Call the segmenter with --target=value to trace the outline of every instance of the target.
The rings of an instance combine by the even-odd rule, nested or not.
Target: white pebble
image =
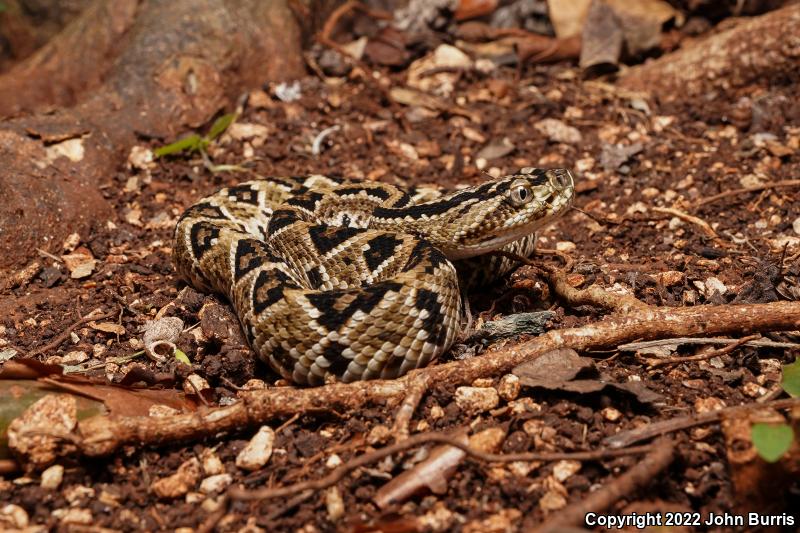
[[[247,470],[257,470],[263,467],[267,462],[272,454],[275,435],[274,430],[268,426],[262,426],[259,430],[241,452],[237,455],[236,462],[237,467]]]
[[[53,465],[42,472],[40,485],[43,489],[47,489],[49,490],[58,488],[63,479],[64,468],[60,465]]]
[[[464,411],[472,413],[477,413],[487,411],[496,407],[499,403],[500,398],[496,389],[489,387],[471,387],[463,386],[457,388],[455,395],[456,404]]]

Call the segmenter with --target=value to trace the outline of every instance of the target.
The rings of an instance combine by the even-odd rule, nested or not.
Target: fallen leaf
[[[397,67],[405,65],[409,60],[411,56],[406,47],[409,38],[401,31],[388,25],[380,31],[377,35],[369,39],[364,50],[364,55],[374,64]]]
[[[550,385],[557,384],[574,379],[580,374],[584,372],[596,374],[596,369],[594,363],[591,359],[579,356],[576,351],[568,348],[562,348],[550,351],[531,361],[522,364],[513,369],[512,373],[520,378],[522,384],[528,386],[540,386],[551,389]]]
[[[632,395],[642,404],[653,404],[663,400],[663,396],[649,389],[643,382],[637,381],[619,383],[606,379],[602,375],[597,379],[575,379],[581,375],[585,377],[598,375],[593,361],[589,358],[581,357],[573,350],[566,348],[562,348],[545,353],[536,359],[520,365],[513,370],[513,374],[518,376],[522,385],[532,387],[540,387],[545,389],[584,394],[603,392],[608,388]]]
[[[580,34],[584,25],[591,0],[547,0],[548,13],[556,34],[559,38],[565,38]]]
[[[122,325],[114,323],[106,322],[97,323],[93,321],[88,323],[89,327],[96,330],[108,333],[113,333],[117,335],[123,335],[126,333],[126,329]]]
[[[751,429],[751,436],[752,442],[760,457],[770,463],[778,461],[790,448],[795,438],[793,430],[788,424],[764,423],[754,423]]]

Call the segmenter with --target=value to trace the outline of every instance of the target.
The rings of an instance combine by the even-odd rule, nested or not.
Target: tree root
[[[496,376],[509,371],[518,365],[556,348],[569,347],[579,351],[611,349],[625,342],[670,337],[800,329],[800,302],[775,302],[763,304],[638,309],[624,316],[616,316],[581,327],[551,331],[534,339],[468,360],[442,364],[414,371],[402,378],[389,381],[370,381],[347,384],[332,384],[314,388],[281,387],[242,392],[241,401],[230,406],[200,410],[193,413],[161,418],[145,417],[115,418],[97,416],[78,422],[73,441],[82,453],[88,456],[108,455],[124,444],[154,445],[170,442],[200,439],[221,433],[239,431],[243,428],[261,425],[277,418],[290,417],[299,413],[306,414],[355,410],[367,404],[397,404],[415,390],[414,384],[424,376],[429,383],[446,386],[468,384],[480,377]]]

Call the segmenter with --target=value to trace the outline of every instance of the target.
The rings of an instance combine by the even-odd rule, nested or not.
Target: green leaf
[[[186,353],[181,350],[177,348],[176,348],[174,352],[174,357],[180,362],[186,364],[186,365],[191,366],[191,362]]]
[[[161,147],[154,150],[154,155],[157,157],[162,157],[168,155],[176,154],[185,151],[183,150],[196,151],[202,148],[202,140],[200,136],[196,134],[193,134],[170,144]]]
[[[211,128],[205,138],[210,141],[215,139],[224,132],[237,117],[236,113],[229,113],[219,117],[213,124]]]
[[[772,463],[780,459],[789,448],[794,440],[794,436],[792,428],[786,424],[779,424],[755,423],[751,429],[751,439],[759,455],[766,461]]]
[[[795,397],[800,397],[800,358],[797,358],[794,363],[783,366],[782,387],[789,395]]]
[[[0,13],[4,12],[7,10],[7,6],[2,2],[0,2]]]

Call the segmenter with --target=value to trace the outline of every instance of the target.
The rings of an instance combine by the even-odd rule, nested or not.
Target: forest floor
[[[740,93],[665,106],[599,81],[584,81],[577,67],[561,65],[460,73],[454,87],[454,109],[434,111],[398,104],[387,97],[391,88],[403,85],[405,73],[387,72],[367,80],[357,69],[343,83],[333,84],[312,76],[300,81],[299,99],[289,102],[276,98],[274,85],[250,93],[236,122],[208,151],[213,164],[246,166],[246,172],[211,172],[197,156],[174,156],[143,163],[132,156],[129,168],[107,178],[101,193],[114,207],[114,217],[97,225],[98,230],[65,243],[65,251],[96,260],[90,274],[75,280],[62,258],[42,256],[43,269],[29,283],[0,293],[0,348],[24,354],[49,341],[93,310],[111,314],[121,329],[106,332],[83,323],[41,359],[119,382],[135,365],[180,380],[190,371],[175,361],[159,365],[140,355],[142,326],[166,305],[189,326],[197,324],[200,307],[218,298],[187,290],[171,266],[172,229],[182,210],[220,187],[261,176],[320,173],[406,185],[429,184],[450,188],[487,179],[483,172],[500,176],[526,166],[573,168],[576,179],[576,208],[540,234],[539,247],[558,250],[572,259],[571,280],[577,285],[593,284],[661,306],[763,302],[799,298],[800,187],[736,193],[704,204],[717,194],[800,176],[800,118],[791,86],[744,87]],[[42,488],[36,475],[0,479],[2,499],[26,509],[32,524],[57,526],[69,512],[76,523],[89,517],[93,524],[127,531],[199,526],[218,500],[194,487],[183,498],[160,500],[150,486],[192,457],[218,456],[232,483],[252,488],[320,477],[338,462],[375,447],[376,428],[392,425],[393,406],[371,405],[360,411],[285,420],[276,433],[273,456],[265,469],[247,473],[233,463],[252,433],[248,432],[198,443],[150,448],[128,447],[111,459],[62,461],[65,470],[60,492]],[[645,359],[654,354],[621,351],[591,354],[603,380],[618,383],[641,382],[649,393],[634,395],[613,389],[584,393],[525,386],[487,411],[469,413],[456,403],[453,390],[431,386],[411,424],[412,431],[502,427],[506,433],[500,453],[599,449],[607,436],[689,413],[752,402],[778,386],[781,366],[800,354],[798,349],[741,346],[712,360],[650,367]],[[467,459],[448,478],[445,492],[423,494],[381,511],[372,500],[384,483],[422,458],[412,451],[357,470],[331,488],[300,498],[234,503],[218,527],[232,532],[247,524],[270,531],[411,530],[402,520],[414,516],[435,530],[504,531],[523,520],[532,525],[570,501],[577,501],[640,461],[635,455],[584,462],[491,464]],[[728,450],[723,433],[714,424],[677,432],[676,456],[669,469],[642,489],[621,499],[610,512],[693,511],[719,514],[743,510],[725,460]],[[486,320],[524,311],[554,310],[548,330],[585,324],[600,317],[593,307],[564,308],[533,268],[524,265],[488,291],[469,296],[472,312]],[[177,343],[212,388],[211,402],[224,403],[237,398],[237,388],[254,378],[273,384],[278,378],[238,345],[201,345],[189,331]],[[342,517],[332,510],[336,491],[345,505]],[[778,514],[799,506],[800,495],[794,494]],[[798,342],[791,334],[769,334],[773,341]],[[332,130],[312,153],[315,137],[331,126]],[[685,346],[676,351],[684,356],[707,347]],[[739,96],[755,103],[742,114]],[[533,261],[560,265],[551,254]],[[499,380],[477,384],[497,387]]]

